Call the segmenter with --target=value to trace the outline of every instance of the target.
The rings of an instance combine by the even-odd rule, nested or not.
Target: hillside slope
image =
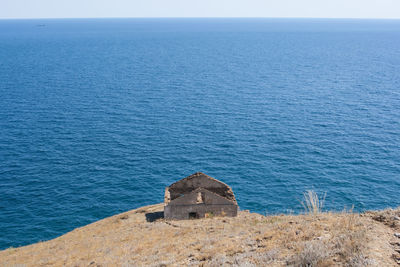
[[[370,212],[361,214],[347,213],[323,213],[316,215],[295,215],[263,216],[259,214],[240,211],[237,218],[219,217],[181,221],[166,221],[161,218],[163,205],[157,204],[122,213],[74,230],[64,235],[52,240],[18,248],[11,248],[0,252],[0,266],[14,266],[20,264],[24,266],[193,266],[219,266],[223,265],[250,266],[298,266],[309,264],[316,266],[398,266],[396,259],[400,260],[400,238],[395,235],[400,229],[400,209]]]

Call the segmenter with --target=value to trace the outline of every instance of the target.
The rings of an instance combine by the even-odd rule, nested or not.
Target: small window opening
[[[189,219],[194,219],[198,218],[197,213],[195,212],[190,212],[189,215]]]
[[[196,204],[200,204],[204,203],[204,193],[202,192],[198,192],[196,202]]]

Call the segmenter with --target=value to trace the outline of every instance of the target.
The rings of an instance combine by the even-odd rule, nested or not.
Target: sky
[[[400,0],[0,0],[0,19],[15,18],[85,18],[108,17],[286,17],[327,18],[390,18],[400,19]]]

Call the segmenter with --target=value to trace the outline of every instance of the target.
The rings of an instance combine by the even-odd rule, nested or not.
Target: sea
[[[400,20],[316,19],[247,19],[207,18],[138,19],[62,19],[0,20],[0,249],[16,247],[54,238],[74,229],[106,217],[143,206],[162,202],[166,186],[195,172],[201,171],[230,185],[235,193],[240,209],[263,214],[302,213],[303,191],[314,190],[322,198],[326,194],[324,210],[337,211],[347,210],[362,211],[400,206]]]

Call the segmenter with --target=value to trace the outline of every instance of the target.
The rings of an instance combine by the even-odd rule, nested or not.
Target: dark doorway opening
[[[189,219],[194,219],[198,218],[198,216],[196,212],[190,212],[189,215]]]

